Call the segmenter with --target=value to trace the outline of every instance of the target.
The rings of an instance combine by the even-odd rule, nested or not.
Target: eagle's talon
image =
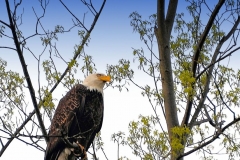
[[[87,160],[87,154],[85,149],[81,144],[77,143],[82,152],[79,156],[80,158],[81,156],[81,160]]]

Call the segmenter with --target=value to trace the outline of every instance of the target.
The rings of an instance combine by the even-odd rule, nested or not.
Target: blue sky
[[[120,1],[114,0],[112,1],[107,1],[107,2],[99,20],[91,36],[91,41],[90,46],[86,48],[87,54],[91,54],[97,62],[95,63],[102,62],[104,57],[114,57],[113,59],[107,59],[108,62],[103,62],[106,63],[113,62],[112,60],[116,62],[121,58],[127,56],[131,56],[132,51],[131,47],[139,47],[139,37],[135,32],[134,34],[130,24],[130,20],[129,16],[133,11],[137,11],[141,14],[146,18],[151,14],[155,13],[156,9],[156,1],[135,1],[137,0],[129,1]],[[53,29],[56,24],[63,25],[67,29],[72,26],[72,22],[70,18],[70,14],[64,10],[64,8],[55,0],[51,0],[46,11],[46,17],[42,21],[43,25],[48,29]],[[38,1],[31,1],[31,3],[24,1],[23,0],[23,4],[28,4],[24,9],[23,23],[21,27],[26,36],[30,35],[34,32],[36,19],[32,9],[32,5],[40,16],[43,11],[35,6],[39,5]],[[72,54],[74,45],[79,42],[79,38],[77,35],[77,29],[72,32],[59,35],[59,39],[58,43],[63,55],[66,54]],[[80,1],[73,1],[73,3],[66,3],[81,20],[83,13],[86,13],[87,9],[85,8],[81,8]],[[0,18],[7,21],[5,9],[1,9],[1,13]],[[92,17],[89,11],[86,15],[86,22]],[[30,43],[34,46],[36,45],[36,41],[31,40]],[[3,0],[0,5],[5,8]],[[36,52],[40,52],[36,48]],[[98,60],[99,57],[102,60]],[[22,11],[22,9],[18,12]]]
[[[85,48],[86,53],[93,56],[93,59],[99,72],[105,72],[107,64],[117,64],[118,60],[122,58],[130,59],[131,63],[133,59],[132,52],[132,48],[144,48],[143,44],[139,39],[139,35],[135,33],[130,25],[130,20],[129,15],[134,11],[136,11],[143,16],[143,19],[147,19],[149,15],[156,13],[156,6],[157,0],[108,0],[91,36],[91,40],[89,46]],[[152,111],[146,98],[142,97],[138,89],[132,85],[129,92],[123,91],[121,93],[116,89],[109,88],[104,92],[105,100],[105,116],[102,131],[103,140],[105,144],[105,149],[109,159],[116,159],[117,153],[117,148],[110,139],[112,134],[121,131],[127,132],[128,125],[129,121],[136,120],[139,114],[148,115],[152,114]],[[66,29],[72,25],[69,13],[64,10],[57,0],[51,0],[46,11],[46,16],[42,22],[44,26],[50,30],[57,24],[63,25]],[[43,159],[43,153],[33,148],[15,140],[10,146],[4,154],[2,158],[6,160],[15,159]],[[65,33],[59,36],[57,43],[58,48],[63,57],[69,61],[73,53],[73,48],[79,41],[76,28],[70,33]],[[32,8],[39,5],[39,1],[23,1],[24,9],[22,29],[24,35],[29,36],[34,32],[34,25],[36,21]],[[20,65],[16,53],[8,50],[0,50],[0,57],[8,61],[8,69],[22,73]],[[26,61],[35,87],[37,86],[37,78],[36,73],[37,69],[37,65],[31,54],[26,52]],[[86,9],[80,6],[80,1],[74,1],[66,4],[81,20],[82,14],[86,12]],[[35,54],[38,55],[42,52],[42,46],[39,38],[34,38],[28,42]],[[150,79],[141,74],[141,72],[136,71],[136,78],[138,83],[143,84],[150,83]],[[5,1],[0,1],[0,19],[9,22],[6,16]],[[186,12],[185,1],[179,1],[178,12]],[[13,41],[6,41],[0,38],[0,46],[4,45],[13,46]],[[56,98],[60,98],[65,92],[62,88],[53,94]],[[120,154],[123,156],[127,156],[132,152],[128,150],[121,150]],[[64,71],[65,67],[62,63],[58,64],[60,71]],[[89,12],[86,15],[86,23],[92,18]],[[42,13],[42,9],[35,8],[38,15]],[[237,62],[237,58],[232,58],[233,62]],[[48,58],[48,53],[46,53],[44,58]],[[29,155],[29,150],[33,154]],[[81,74],[80,70],[78,73]]]

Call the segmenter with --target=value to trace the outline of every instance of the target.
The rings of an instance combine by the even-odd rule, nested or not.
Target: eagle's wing
[[[55,112],[54,116],[52,120],[50,129],[49,134],[49,141],[47,145],[45,156],[45,160],[55,160],[59,155],[65,147],[66,145],[61,137],[64,135],[68,135],[68,133],[71,128],[73,119],[75,118],[77,109],[80,114],[83,110],[85,99],[84,90],[86,90],[85,86],[79,84],[75,86],[61,99]],[[77,93],[78,90],[78,95]]]
[[[91,145],[92,144],[94,139],[96,135],[101,129],[103,121],[103,115],[100,122],[101,123],[97,126],[96,130],[94,130],[88,142],[86,150],[88,150]],[[102,102],[102,106],[100,106],[102,109],[102,115],[104,112],[103,113],[104,106],[103,108],[103,104]]]
[[[92,143],[96,135],[101,129],[103,121],[104,105],[103,101],[103,97],[102,93],[95,90],[90,90],[86,97],[85,107],[84,118],[78,121],[82,124],[82,128],[84,132],[88,132],[87,133],[82,135],[86,138],[82,139],[79,139],[80,144],[82,144],[85,148],[85,149],[87,152]]]

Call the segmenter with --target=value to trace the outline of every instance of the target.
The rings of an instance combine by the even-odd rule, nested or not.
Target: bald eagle
[[[103,74],[90,74],[83,82],[83,84],[78,84],[73,87],[59,102],[52,120],[49,132],[49,142],[48,142],[45,154],[45,160],[74,160],[79,157],[82,157],[82,159],[86,159],[86,152],[89,148],[94,139],[95,135],[99,132],[102,126],[103,118],[103,111],[104,107],[103,100],[103,88],[105,83],[110,81],[110,77]],[[69,146],[69,144],[76,144],[85,152],[80,156],[72,146]]]

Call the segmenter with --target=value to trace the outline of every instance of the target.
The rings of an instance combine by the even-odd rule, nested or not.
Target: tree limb
[[[206,26],[204,31],[201,36],[199,41],[196,47],[195,53],[194,53],[192,61],[192,75],[195,79],[196,75],[195,77],[198,61],[203,45],[210,30],[214,21],[214,20],[218,13],[225,1],[226,0],[220,0],[216,6],[210,17],[210,18]],[[187,104],[186,109],[183,120],[182,121],[182,126],[187,125],[190,117],[193,101],[191,96],[189,96]],[[194,84],[192,86],[194,89]]]
[[[188,126],[191,128],[193,127],[193,125],[197,118],[198,114],[199,114],[202,107],[204,103],[207,96],[207,94],[209,90],[210,81],[212,77],[212,73],[213,71],[214,65],[212,65],[209,69],[207,73],[207,79],[204,87],[204,91],[203,91],[201,99],[197,107],[191,120],[191,121]],[[232,34],[233,34],[237,27],[240,22],[240,15],[235,23],[235,24],[232,28],[228,33],[227,36],[225,36],[222,38],[217,46],[211,61],[211,64],[213,64],[215,63],[218,55],[219,55],[220,51],[221,48],[224,43],[225,42],[229,39]],[[188,116],[190,117],[190,112]]]
[[[165,22],[166,22],[166,29],[169,36],[167,39],[169,40],[170,38],[171,33],[173,26],[176,13],[177,8],[178,0],[170,0],[168,5],[168,9]]]
[[[240,121],[240,118],[236,118],[235,120],[231,122],[221,129],[218,129],[220,130],[216,132],[216,133],[211,139],[204,143],[185,153],[180,155],[177,159],[178,160],[179,160],[185,156],[186,156],[206,146],[214,141],[219,138],[220,135],[223,134],[224,131],[234,124]]]
[[[169,5],[167,17],[165,20],[165,1],[163,0],[158,0],[157,7],[157,26],[155,29],[155,34],[157,38],[159,51],[159,56],[160,70],[162,85],[162,90],[163,94],[165,111],[166,115],[166,119],[168,130],[169,136],[172,137],[171,129],[175,126],[179,125],[177,114],[177,109],[175,99],[174,85],[173,81],[170,50],[170,45],[169,43],[172,27],[174,20],[176,12],[178,1],[176,0],[171,0],[169,3],[170,7]]]
[[[47,135],[47,134],[41,115],[40,110],[39,110],[36,98],[34,89],[29,75],[27,67],[22,51],[20,47],[20,43],[19,43],[15,28],[16,23],[15,25],[11,14],[10,6],[8,0],[5,0],[10,24],[10,26],[14,40],[14,41],[19,58],[19,59],[21,63],[25,78],[26,78],[26,83],[27,81],[29,91],[32,101],[34,107],[38,120],[43,135]],[[48,138],[45,138],[46,142],[48,141]]]
[[[16,51],[17,51],[15,48],[3,46],[0,46],[0,48],[4,48],[9,49]]]
[[[238,24],[239,26],[240,20],[240,16],[238,16],[238,18],[235,23],[231,30],[228,32],[228,34],[221,39],[222,43],[226,41],[227,41],[237,28]],[[199,79],[202,74],[206,72],[205,71],[218,62],[231,55],[232,54],[228,54],[223,57],[221,57],[213,63],[209,64],[203,71],[196,76],[196,80]],[[233,51],[235,52],[236,50]],[[229,52],[232,53],[233,53],[233,52]]]
[[[0,23],[1,23],[5,25],[10,28],[11,28],[10,25],[5,22],[1,20],[0,19]]]
[[[211,28],[216,16],[217,16],[218,13],[225,1],[226,0],[220,0],[214,9],[214,10],[211,15],[207,24],[204,31],[200,37],[200,39],[197,45],[195,52],[193,56],[192,65],[192,69],[193,77],[195,77],[196,71],[197,66],[199,57],[204,43],[209,32]]]
[[[165,18],[165,0],[158,0],[157,5],[157,26],[155,29],[155,33],[157,40],[158,44],[159,56],[159,63],[160,71],[162,86],[162,91],[164,102],[164,106],[165,110],[167,127],[170,141],[171,141],[173,137],[172,128],[179,125],[178,117],[177,112],[176,101],[174,87],[173,77],[170,48],[170,38],[176,12],[178,3],[178,0],[170,0],[166,19]],[[171,159],[174,159],[174,154],[175,153],[171,152]]]
[[[19,126],[13,134],[12,134],[11,138],[9,138],[7,142],[2,148],[0,152],[0,158],[4,152],[13,140],[20,132],[24,127],[31,119],[34,114],[36,113],[34,109],[33,112],[30,113],[26,120],[22,123],[20,127]]]

